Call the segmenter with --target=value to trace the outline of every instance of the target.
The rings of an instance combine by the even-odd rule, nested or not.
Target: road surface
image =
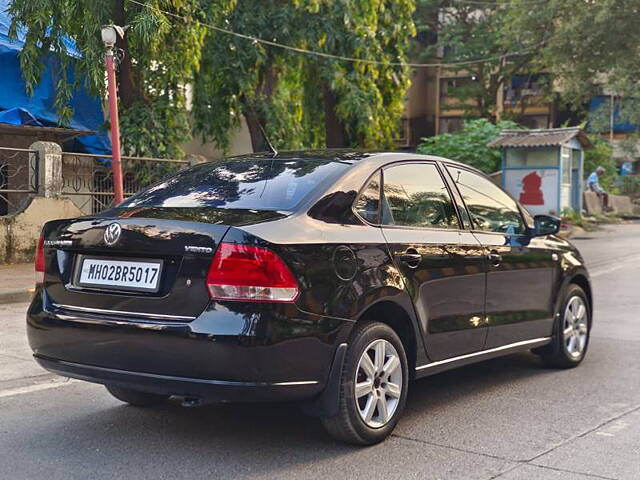
[[[55,380],[32,362],[23,337],[24,304],[0,305],[0,479],[111,479],[115,478],[170,479],[182,478],[267,479],[363,478],[370,479],[563,479],[640,479],[640,223],[611,227],[595,234],[584,234],[574,240],[584,253],[592,274],[595,294],[595,320],[589,352],[580,368],[564,371],[545,369],[532,354],[519,354],[474,365],[418,381],[412,385],[405,414],[393,436],[384,443],[365,449],[332,442],[315,420],[307,418],[289,405],[261,405],[209,406],[185,410],[176,403],[148,410],[125,406],[109,396],[102,387],[81,382]]]

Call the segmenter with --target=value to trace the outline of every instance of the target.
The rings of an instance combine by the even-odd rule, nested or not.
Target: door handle
[[[420,264],[422,259],[422,255],[414,248],[409,248],[403,253],[399,255],[399,260],[411,268],[417,268]]]
[[[491,250],[487,256],[488,259],[493,266],[499,266],[502,261],[502,256],[495,250]]]

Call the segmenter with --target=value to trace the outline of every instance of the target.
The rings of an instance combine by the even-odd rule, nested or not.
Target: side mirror
[[[533,236],[542,236],[551,235],[556,233],[560,230],[561,222],[560,218],[548,215],[536,215],[534,218],[534,227],[532,232]]]

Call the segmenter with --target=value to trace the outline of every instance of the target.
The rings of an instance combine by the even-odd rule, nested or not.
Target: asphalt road
[[[546,370],[532,354],[519,354],[467,367],[421,380],[412,385],[405,414],[393,436],[382,444],[368,448],[347,447],[329,439],[316,421],[305,417],[290,405],[247,405],[182,408],[176,403],[146,411],[126,406],[111,398],[102,387],[85,383],[54,381],[29,360],[22,337],[22,317],[26,304],[0,305],[0,398],[0,479],[200,478],[251,479],[273,478],[462,479],[640,479],[640,246],[640,224],[619,226],[575,240],[585,255],[592,272],[596,300],[595,321],[589,353],[580,368],[567,371]]]

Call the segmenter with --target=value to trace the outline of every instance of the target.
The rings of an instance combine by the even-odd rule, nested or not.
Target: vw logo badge
[[[119,240],[121,233],[121,226],[117,223],[111,223],[106,229],[103,236],[105,244],[109,246],[113,245]]]

